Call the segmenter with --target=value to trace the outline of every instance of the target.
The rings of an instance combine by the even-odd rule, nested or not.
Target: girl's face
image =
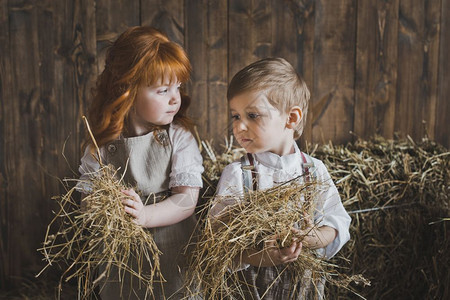
[[[249,153],[272,152],[281,156],[287,154],[292,153],[294,140],[293,135],[293,130],[286,127],[288,120],[288,114],[281,112],[276,108],[272,106],[265,95],[258,92],[246,92],[233,97],[229,102],[233,128],[233,133],[240,145]]]
[[[148,123],[156,125],[166,125],[172,122],[174,117],[179,110],[181,105],[180,88],[180,84],[176,79],[172,81],[175,83],[171,83],[168,77],[164,81],[149,87],[140,87],[137,93],[134,110],[135,112],[132,117],[132,123],[138,133],[140,128],[148,128]]]

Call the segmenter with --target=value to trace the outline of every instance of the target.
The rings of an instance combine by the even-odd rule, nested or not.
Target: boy
[[[223,172],[217,188],[217,199],[210,211],[211,217],[218,216],[230,203],[224,195],[242,195],[246,189],[264,190],[310,172],[320,182],[327,183],[328,189],[320,193],[314,217],[314,228],[302,242],[294,242],[291,246],[281,249],[266,243],[265,250],[248,249],[243,254],[239,262],[239,275],[245,283],[240,287],[248,299],[260,299],[264,294],[264,299],[298,299],[315,295],[310,286],[299,286],[296,290],[301,292],[292,295],[292,286],[286,271],[282,275],[277,268],[294,261],[299,257],[302,247],[316,249],[319,254],[329,258],[336,254],[349,239],[349,227],[351,219],[343,207],[338,192],[322,162],[308,156],[300,151],[295,141],[300,137],[304,127],[310,95],[306,84],[286,60],[279,58],[268,58],[253,63],[238,72],[233,78],[229,86],[227,95],[231,114],[234,135],[239,144],[249,153],[245,168],[241,162],[235,162],[227,166]],[[319,299],[323,296],[323,290],[317,290]],[[249,164],[253,171],[247,172]]]

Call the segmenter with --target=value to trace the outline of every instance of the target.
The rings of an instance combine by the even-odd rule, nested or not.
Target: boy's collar
[[[271,152],[265,152],[253,154],[258,162],[270,168],[275,169],[297,168],[300,163],[298,163],[300,156],[300,150],[294,141],[294,153],[289,154],[281,156]]]

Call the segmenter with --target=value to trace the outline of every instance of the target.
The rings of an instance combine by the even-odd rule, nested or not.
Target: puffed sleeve
[[[233,162],[225,167],[223,170],[216,189],[216,194],[209,212],[210,216],[216,216],[220,214],[226,207],[235,203],[235,199],[237,199],[243,195],[243,182],[241,164],[240,162]],[[236,197],[226,197],[228,196],[238,196]]]
[[[219,180],[216,191],[216,195],[209,211],[209,216],[211,220],[227,213],[227,207],[236,203],[236,201],[242,198],[244,193],[242,171],[240,162],[233,162],[225,167]],[[230,266],[229,271],[236,272],[247,268],[251,265],[243,263],[239,257],[234,257],[232,266]]]
[[[90,182],[90,178],[98,171],[100,167],[99,163],[96,158],[91,152],[91,146],[87,146],[84,153],[83,157],[81,159],[81,163],[78,170],[79,170],[80,176],[79,180],[75,188],[78,191],[86,194],[91,192],[92,188]],[[101,158],[104,161],[104,155],[101,148],[100,152]]]
[[[325,258],[330,258],[334,256],[350,238],[349,229],[351,219],[342,204],[338,191],[329,174],[324,164],[319,160],[313,158],[316,168],[317,180],[322,183],[324,188],[320,192],[316,208],[317,212],[314,217],[316,223],[320,226],[328,226],[337,230],[338,234],[334,241],[321,251]]]
[[[169,186],[170,188],[180,186],[198,187],[201,188],[203,184],[201,175],[204,169],[202,165],[202,158],[196,141],[191,132],[178,125],[171,125],[169,129],[169,136],[172,142],[173,149],[172,158],[172,169],[171,167]]]

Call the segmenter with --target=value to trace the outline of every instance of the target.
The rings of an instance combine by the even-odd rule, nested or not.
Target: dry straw
[[[48,226],[43,246],[40,250],[48,264],[37,276],[39,276],[47,267],[57,264],[62,265],[65,269],[61,277],[59,286],[60,290],[63,280],[68,281],[73,278],[77,278],[79,297],[86,298],[91,297],[96,285],[101,289],[106,279],[114,269],[120,280],[128,276],[140,282],[142,287],[151,295],[153,284],[164,279],[160,276],[159,257],[160,252],[150,232],[132,221],[132,217],[125,212],[122,202],[124,195],[121,191],[128,188],[111,165],[102,165],[99,151],[97,146],[98,160],[101,168],[90,175],[90,181],[73,180],[81,186],[89,186],[91,190],[82,200],[82,206],[75,199],[76,187],[72,188],[64,195],[53,198],[59,206],[54,218]],[[137,267],[130,268],[132,260]]]
[[[264,191],[251,191],[245,194],[244,198],[230,196],[212,200],[205,210],[210,210],[213,203],[220,205],[221,201],[232,203],[219,216],[206,218],[202,224],[201,233],[191,258],[188,278],[188,285],[191,295],[201,294],[207,299],[220,299],[225,298],[244,299],[244,292],[240,288],[238,272],[233,271],[240,265],[239,261],[243,252],[248,249],[259,249],[264,252],[262,245],[276,236],[279,248],[289,246],[294,241],[302,241],[306,232],[302,234],[294,234],[291,228],[305,229],[307,222],[305,218],[313,215],[316,209],[314,201],[321,189],[326,188],[326,184],[312,180],[308,182],[299,178]],[[301,293],[296,289],[298,281],[308,286],[322,278],[341,287],[347,287],[350,281],[366,281],[360,276],[352,276],[338,277],[339,273],[335,267],[318,255],[316,251],[303,249],[297,261],[281,266],[279,277],[284,271],[288,273],[292,283],[292,294]],[[243,153],[242,149],[232,149],[228,144],[223,154],[217,155],[208,144],[205,157],[205,173],[212,182],[219,178],[223,166],[234,160]]]
[[[427,139],[417,142],[410,138],[391,140],[378,137],[366,141],[361,140],[345,145],[330,145],[316,146],[312,155],[322,160],[328,166],[330,173],[340,192],[343,203],[353,220],[350,230],[352,238],[339,253],[343,257],[334,260],[338,265],[348,266],[347,274],[362,274],[371,280],[371,286],[363,289],[355,287],[362,295],[372,299],[449,299],[450,295],[448,266],[450,265],[450,240],[448,227],[450,188],[450,151]],[[331,298],[352,299],[353,295],[344,290],[331,286],[330,292]]]

